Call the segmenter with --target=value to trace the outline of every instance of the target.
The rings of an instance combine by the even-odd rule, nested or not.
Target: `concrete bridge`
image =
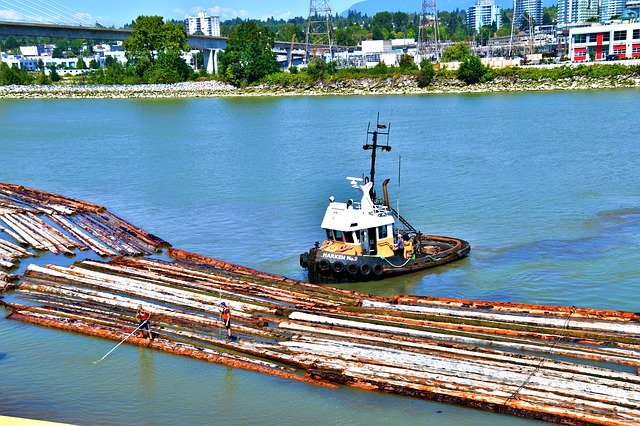
[[[107,28],[60,25],[37,23],[13,22],[0,21],[0,36],[10,36],[50,37],[61,38],[81,38],[103,40],[122,41],[132,33],[132,30]],[[227,44],[227,39],[222,37],[214,37],[199,35],[188,35],[187,42],[189,46],[195,49],[200,49],[210,52],[205,57],[205,66],[209,73],[217,72],[217,52],[225,49]]]
[[[75,26],[39,23],[13,22],[0,21],[0,36],[21,36],[67,38],[75,38],[120,41],[131,35],[132,31],[127,29],[119,29],[83,26]],[[217,55],[220,50],[224,50],[227,45],[227,38],[198,35],[187,35],[187,44],[193,48],[208,51],[205,55],[205,66],[208,73],[217,73]],[[291,55],[291,50],[306,51],[307,44],[303,43],[280,42],[276,41],[273,48],[278,54]],[[328,46],[317,46],[315,47],[328,49]],[[299,58],[300,53],[292,55]]]

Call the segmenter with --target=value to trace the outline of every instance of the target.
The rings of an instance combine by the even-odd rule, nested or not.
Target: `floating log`
[[[156,339],[152,342],[134,337],[130,343],[295,380],[315,380],[435,400],[533,418],[572,424],[640,424],[640,316],[634,313],[593,309],[409,296],[380,297],[301,282],[176,249],[167,250],[173,261],[130,256],[154,252],[166,244],[100,208],[86,208],[79,202],[0,184],[0,217],[8,217],[7,226],[27,237],[62,251],[72,241],[90,248],[126,254],[107,261],[82,261],[70,267],[30,265],[15,287],[15,298],[26,300],[24,305],[2,301],[13,319],[118,340],[131,331],[135,308],[141,304],[151,311]],[[232,305],[234,339],[228,341],[219,316],[219,302],[224,300]],[[0,261],[11,263],[31,253],[10,242],[8,246],[0,242]],[[0,263],[0,281],[6,267]]]

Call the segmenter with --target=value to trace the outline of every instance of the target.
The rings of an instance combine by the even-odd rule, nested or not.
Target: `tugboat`
[[[387,188],[390,178],[382,182],[383,199],[377,198],[374,189],[376,155],[378,148],[383,152],[390,152],[389,139],[390,124],[380,124],[379,117],[372,131],[370,122],[367,129],[367,142],[362,148],[371,151],[371,168],[369,178],[346,177],[351,186],[359,191],[361,197],[359,202],[350,199],[346,202],[338,202],[331,195],[321,226],[325,231],[327,239],[321,244],[317,241],[310,251],[300,254],[300,266],[308,271],[308,278],[310,283],[333,283],[375,280],[422,270],[452,262],[465,257],[471,249],[468,242],[456,238],[423,234],[417,230],[390,206]],[[387,136],[386,145],[378,145],[378,138],[381,134]]]

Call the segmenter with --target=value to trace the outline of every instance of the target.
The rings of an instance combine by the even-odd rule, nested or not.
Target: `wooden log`
[[[103,207],[95,204],[56,194],[43,191],[36,189],[8,183],[0,183],[0,193],[8,195],[38,206],[43,205],[48,205],[52,208],[57,209],[61,207],[71,209],[75,211],[90,211],[99,213],[107,209]],[[66,209],[62,209],[62,213],[68,214]]]
[[[105,246],[89,235],[82,230],[77,228],[77,227],[64,217],[60,215],[53,215],[49,218],[72,235],[84,245],[98,254],[102,256],[116,256],[119,254]]]
[[[497,364],[507,363],[524,368],[534,368],[540,365],[542,358],[515,353],[462,345],[443,345],[436,341],[420,339],[403,338],[386,334],[366,332],[359,330],[343,330],[315,325],[311,326],[287,321],[278,323],[279,328],[301,333],[294,338],[306,340],[314,336],[328,336],[334,339],[349,342],[366,342],[390,349],[401,348],[408,351],[430,354],[437,354],[442,357],[461,359],[468,359],[480,363],[488,360]],[[561,362],[554,359],[544,358],[545,368],[579,374],[588,374],[594,377],[610,378],[640,384],[640,376],[628,373],[577,363]],[[596,359],[596,361],[606,362],[606,360]]]
[[[0,216],[0,220],[1,220],[9,226],[26,242],[37,250],[46,250],[50,249],[51,244],[46,244],[46,242],[41,241],[29,231],[19,224],[14,221],[8,214],[3,214],[5,215]]]
[[[421,306],[412,306],[384,303],[371,300],[364,300],[362,306],[380,309],[394,310],[427,314],[446,315],[451,316],[482,319],[494,321],[553,326],[561,328],[573,328],[589,330],[594,330],[622,332],[634,335],[640,335],[640,324],[629,323],[627,320],[623,322],[584,320],[581,318],[574,318],[569,314],[565,317],[557,318],[550,318],[549,316],[535,315],[526,316],[520,315],[496,314],[471,310],[464,310],[444,308],[436,308]]]
[[[29,243],[17,233],[12,230],[2,226],[0,226],[0,231],[1,231],[7,234],[15,240],[19,244],[25,247],[29,245]],[[2,219],[2,215],[0,213],[0,220]]]
[[[537,352],[543,352],[556,355],[589,359],[594,357],[585,351],[559,348],[554,346],[540,346],[529,343],[516,343],[492,340],[489,335],[482,339],[475,337],[468,337],[401,327],[368,323],[297,312],[289,314],[289,319],[312,323],[323,324],[368,331],[374,331],[396,335],[408,336],[473,345],[490,345],[494,347],[513,350]],[[611,362],[640,367],[640,358],[636,356],[616,356],[598,355],[597,359]]]
[[[263,373],[290,380],[303,381],[318,384],[326,384],[321,380],[317,380],[310,377],[298,375],[287,371],[274,364],[268,364],[263,361],[259,361],[248,358],[184,344],[171,342],[165,339],[159,339],[149,340],[133,336],[127,340],[131,344],[152,348],[179,355],[191,357],[232,367]],[[122,340],[133,329],[113,330],[108,328],[76,322],[68,322],[54,317],[19,311],[14,311],[8,315],[9,319],[61,329],[104,338],[116,341]],[[327,383],[328,386],[333,386]]]
[[[565,315],[574,317],[595,318],[601,319],[612,318],[624,319],[628,321],[640,321],[640,314],[628,312],[570,306],[539,305],[510,302],[484,301],[465,299],[439,298],[424,296],[409,296],[403,295],[391,298],[387,298],[386,301],[393,304],[414,305],[464,307],[487,311],[493,310],[494,311],[517,312],[524,314],[546,314],[553,313],[564,316]]]
[[[41,240],[49,243],[53,245],[59,253],[62,253],[70,256],[74,255],[74,251],[71,249],[75,246],[71,242],[57,230],[46,223],[36,216],[26,212],[24,215],[14,215],[11,217],[28,229]]]

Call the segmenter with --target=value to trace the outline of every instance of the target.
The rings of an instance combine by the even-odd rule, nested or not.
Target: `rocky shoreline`
[[[191,98],[253,96],[287,96],[358,95],[400,95],[407,94],[418,95],[452,93],[483,93],[573,90],[591,90],[640,87],[640,76],[620,76],[600,78],[578,77],[556,80],[529,80],[497,79],[487,83],[467,85],[457,80],[438,81],[432,86],[419,89],[415,77],[403,76],[398,78],[376,79],[365,79],[346,81],[319,82],[314,85],[301,87],[288,87],[268,85],[259,85],[246,88],[239,88],[217,81],[188,82],[173,84],[109,85],[76,85],[64,84],[56,85],[0,86],[0,99],[111,99],[134,98]]]

